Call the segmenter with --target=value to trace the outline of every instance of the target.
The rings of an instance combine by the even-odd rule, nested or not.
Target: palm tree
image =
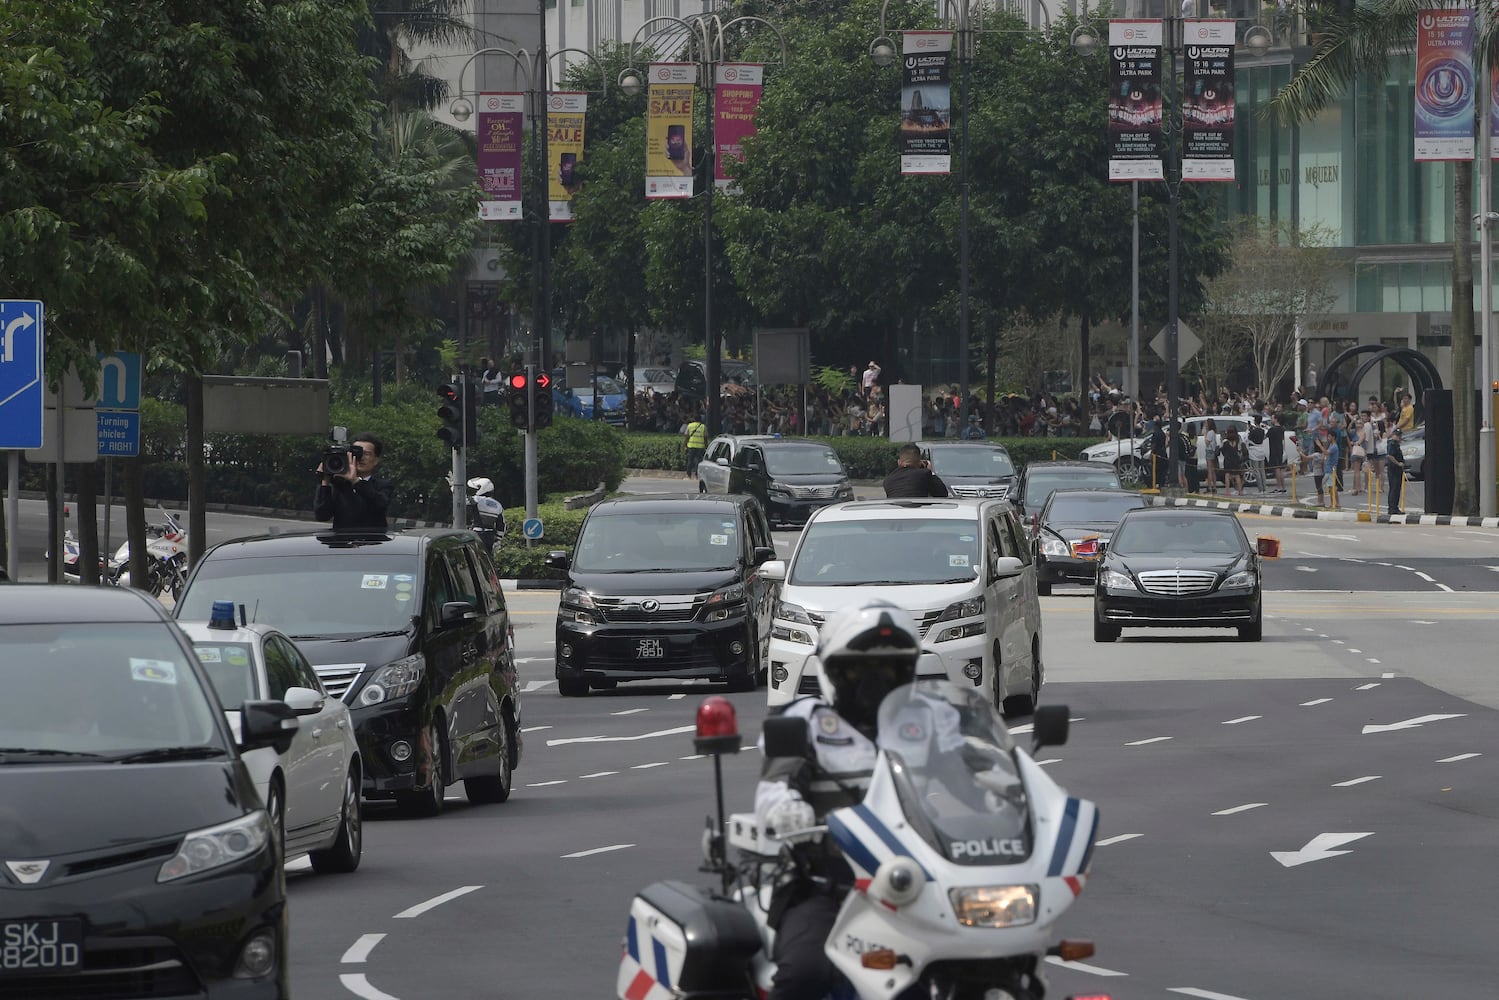
[[[394,123],[403,109],[434,109],[446,96],[446,82],[427,73],[410,58],[409,51],[413,45],[437,46],[462,44],[473,37],[473,29],[464,16],[467,9],[466,0],[370,0],[371,23],[359,36],[359,49],[362,54],[375,58],[377,65],[373,75],[377,99],[389,108]]]
[[[1444,0],[1377,0],[1342,10],[1325,20],[1323,40],[1314,55],[1272,100],[1269,108],[1282,125],[1305,123],[1342,94],[1362,74],[1387,77],[1391,52],[1411,49],[1419,10],[1448,8]],[[1454,162],[1454,192],[1452,326],[1453,433],[1454,453],[1461,457],[1477,453],[1477,416],[1465,400],[1474,383],[1474,296],[1472,217],[1474,172],[1472,160]],[[1477,510],[1477,485],[1470,462],[1459,459],[1455,469],[1454,513],[1469,514]],[[1482,62],[1491,66],[1499,49],[1499,26],[1493,16],[1480,18],[1475,50],[1489,55]]]

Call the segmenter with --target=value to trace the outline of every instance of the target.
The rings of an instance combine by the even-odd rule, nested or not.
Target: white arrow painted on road
[[[1321,860],[1352,852],[1333,849],[1343,845],[1372,835],[1372,831],[1357,833],[1327,833],[1319,834],[1298,851],[1280,852],[1270,852],[1273,858],[1287,868],[1313,861]]]
[[[1463,714],[1432,714],[1418,717],[1386,725],[1367,725],[1363,727],[1362,734],[1378,733],[1419,727],[1426,723],[1464,717]]]

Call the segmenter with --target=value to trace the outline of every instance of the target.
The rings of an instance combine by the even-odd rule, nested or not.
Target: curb
[[[1367,510],[1326,510],[1296,506],[1209,500],[1147,496],[1147,502],[1156,506],[1192,506],[1236,511],[1275,517],[1333,521],[1412,525],[1499,528],[1499,517],[1483,517],[1425,514],[1370,515]]]

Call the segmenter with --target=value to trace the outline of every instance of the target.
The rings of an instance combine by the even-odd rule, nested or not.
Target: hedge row
[[[575,545],[580,527],[587,509],[569,510],[564,507],[561,498],[538,504],[537,515],[544,525],[544,538],[529,545],[519,530],[523,510],[511,511],[507,517],[507,532],[504,540],[494,553],[494,562],[498,576],[505,579],[563,579],[565,574],[545,567],[543,563],[547,552],[555,550],[571,551]]]

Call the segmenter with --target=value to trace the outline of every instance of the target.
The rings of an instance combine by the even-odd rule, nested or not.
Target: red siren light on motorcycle
[[[740,738],[734,706],[728,699],[715,694],[705,699],[698,707],[695,722],[695,745],[697,752],[707,754],[738,753],[740,746]]]

